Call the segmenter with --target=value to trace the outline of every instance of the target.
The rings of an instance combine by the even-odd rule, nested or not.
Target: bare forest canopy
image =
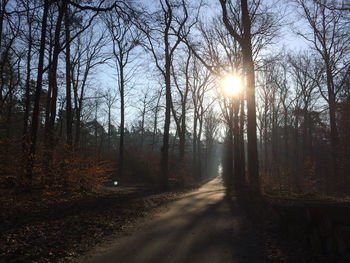
[[[177,186],[189,186],[216,175],[221,162],[227,188],[258,194],[346,197],[350,191],[350,15],[348,1],[334,0],[260,0],[256,1],[244,0],[161,0],[157,1],[127,0],[78,1],[74,0],[0,0],[0,190],[91,191],[99,185],[116,181],[124,183],[145,184],[165,189]]]

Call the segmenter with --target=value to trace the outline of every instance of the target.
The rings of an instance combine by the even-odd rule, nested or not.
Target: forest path
[[[143,224],[140,228],[129,235],[117,239],[114,244],[102,253],[95,252],[84,258],[83,262],[95,263],[122,262],[130,263],[147,262],[199,262],[203,263],[224,262],[267,262],[263,243],[255,233],[237,204],[225,197],[225,190],[221,178],[215,178],[198,189],[187,194],[169,205],[167,211],[158,214],[153,218]]]

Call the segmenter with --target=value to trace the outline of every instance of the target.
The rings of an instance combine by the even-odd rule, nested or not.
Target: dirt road
[[[130,235],[119,239],[103,254],[94,253],[81,261],[92,263],[102,262],[106,263],[111,262],[199,262],[203,263],[224,262],[268,262],[259,240],[245,225],[246,221],[238,208],[225,197],[225,191],[221,179],[216,178],[195,191],[189,193],[179,200],[169,205],[167,210],[144,224],[141,228]]]

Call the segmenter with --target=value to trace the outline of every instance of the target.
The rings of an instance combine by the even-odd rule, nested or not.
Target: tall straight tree
[[[177,89],[180,96],[180,104],[181,112],[179,117],[173,104],[172,106],[172,112],[176,125],[179,136],[179,152],[180,158],[184,158],[185,154],[186,129],[186,114],[187,110],[188,96],[190,88],[189,89],[190,83],[189,68],[191,57],[191,52],[189,48],[188,50],[187,57],[185,62],[181,61],[182,66],[179,71],[184,75],[184,84],[181,85],[180,79],[175,72],[174,66],[172,66],[172,73],[175,85]],[[185,86],[183,88],[180,86]]]
[[[350,63],[349,54],[350,48],[349,43],[350,39],[348,21],[344,21],[343,13],[339,10],[327,8],[328,1],[324,0],[320,1],[316,1],[296,0],[297,4],[301,7],[304,19],[308,24],[312,34],[299,33],[321,57],[324,65],[326,84],[326,91],[324,91],[322,83],[318,83],[321,95],[327,102],[329,106],[329,116],[331,132],[331,140],[333,163],[333,170],[336,175],[338,165],[337,165],[339,142],[339,137],[336,119],[336,110],[337,96],[346,79],[350,73]]]
[[[180,33],[183,32],[188,16],[186,4],[184,0],[181,1],[181,4],[178,2],[166,0],[159,0],[160,9],[153,14],[148,14],[150,15],[140,28],[144,32],[148,42],[145,46],[152,54],[155,60],[156,66],[161,73],[165,84],[165,95],[166,99],[165,116],[163,135],[163,143],[161,151],[162,155],[161,160],[161,166],[163,177],[162,181],[164,187],[167,188],[168,184],[168,165],[169,139],[170,121],[172,100],[171,93],[171,70],[172,60],[174,53],[181,41]],[[149,21],[155,21],[151,18],[156,17],[155,26],[154,28],[149,26]],[[180,9],[183,9],[182,16],[176,16],[176,12]],[[163,46],[160,48],[156,47]]]
[[[233,170],[234,162],[233,164],[234,158],[233,154],[234,150],[234,143],[233,138],[234,134],[234,102],[233,98],[226,97],[219,94],[218,99],[226,130],[225,139],[225,151],[223,165],[223,173],[226,185],[229,193],[232,188],[233,182],[234,168]],[[236,156],[236,150],[235,153]]]
[[[227,5],[228,0],[219,0],[222,8],[223,21],[229,33],[240,45],[242,49],[243,62],[243,66],[246,79],[247,110],[247,117],[248,121],[247,126],[248,148],[248,170],[251,189],[254,193],[258,193],[260,188],[259,183],[258,155],[257,148],[256,119],[255,87],[255,76],[252,45],[251,24],[251,18],[249,13],[248,2],[247,0],[241,0],[240,6],[241,10],[242,33],[240,35],[233,27],[228,16]]]
[[[255,83],[255,68],[254,61],[261,50],[271,43],[278,33],[282,22],[283,14],[280,9],[276,11],[275,6],[263,5],[263,1],[233,0],[219,0],[221,5],[222,13],[222,20],[230,36],[238,42],[241,48],[242,56],[243,74],[245,79],[247,106],[247,126],[248,148],[248,170],[250,186],[253,193],[258,193],[260,189],[257,146],[256,121]]]
[[[71,148],[73,139],[72,132],[73,116],[72,118],[72,105],[71,84],[71,62],[70,41],[71,43],[70,36],[70,16],[69,7],[66,2],[65,0],[64,2],[64,21],[65,29],[66,51],[66,55],[65,59],[66,69],[66,119],[67,139],[67,143],[70,148]]]
[[[60,50],[61,50],[60,40],[61,36],[61,31],[62,23],[64,15],[64,3],[57,6],[58,10],[58,13],[55,28],[53,46],[53,53],[51,59],[50,57],[50,62],[48,76],[48,86],[49,84],[47,95],[47,109],[45,131],[45,142],[46,146],[50,148],[48,154],[51,155],[54,147],[55,141],[55,137],[54,128],[56,117],[56,110],[58,90],[57,77],[58,66]]]
[[[215,101],[215,99],[210,99],[207,96],[212,87],[212,83],[211,72],[205,67],[199,64],[199,60],[193,59],[192,64],[190,71],[191,82],[189,84],[191,93],[193,110],[193,146],[192,144],[193,149],[192,153],[194,174],[198,180],[202,180],[201,169],[201,139],[203,127],[204,115]]]
[[[72,76],[71,80],[72,82],[74,107],[75,121],[75,137],[74,139],[75,147],[79,147],[81,136],[81,119],[85,96],[87,86],[89,77],[96,66],[106,63],[105,62],[110,58],[103,53],[103,49],[106,45],[108,39],[103,31],[97,38],[95,29],[96,25],[92,25],[86,33],[79,36],[72,44],[71,72]]]
[[[42,82],[44,70],[44,60],[45,50],[46,36],[46,32],[48,13],[50,2],[49,0],[44,0],[44,6],[41,24],[41,35],[39,53],[37,73],[37,78],[34,99],[34,106],[32,116],[32,123],[30,133],[30,147],[28,157],[28,164],[26,174],[30,185],[32,181],[33,168],[34,164],[34,157],[36,150],[36,145],[37,135],[39,116],[39,109],[40,97],[42,89]]]
[[[30,10],[32,2],[28,1],[23,1],[23,5],[25,6],[26,10],[26,22],[28,27],[27,30],[27,34],[24,34],[25,43],[28,48],[27,53],[26,69],[25,92],[25,101],[24,110],[23,123],[23,127],[22,136],[23,134],[22,143],[22,147],[24,154],[27,150],[28,138],[28,128],[31,99],[30,100],[32,82],[31,81],[31,62],[33,54],[32,50],[34,42],[33,32],[34,16],[34,12]]]
[[[206,113],[204,117],[204,124],[205,146],[205,173],[206,177],[211,176],[212,170],[212,168],[214,168],[213,162],[215,141],[218,134],[220,122],[220,119],[216,116],[219,115],[215,111],[213,106],[211,106]]]
[[[110,34],[112,40],[113,46],[113,54],[116,60],[116,64],[118,79],[118,89],[120,97],[120,128],[119,151],[119,168],[120,176],[124,175],[123,174],[124,158],[124,143],[125,121],[125,87],[128,79],[127,74],[126,68],[131,61],[130,55],[132,50],[139,44],[140,39],[140,35],[134,30],[133,25],[129,20],[129,17],[119,12],[113,13],[107,13],[104,20]]]
[[[313,103],[318,100],[319,95],[317,91],[317,85],[321,78],[323,72],[319,65],[321,64],[317,58],[315,59],[306,53],[302,53],[293,56],[289,56],[289,66],[292,73],[293,79],[297,86],[296,91],[297,96],[301,99],[301,111],[303,119],[302,140],[302,158],[303,164],[306,160],[306,159],[311,157],[312,139],[311,114],[313,110]],[[313,78],[308,77],[313,75]]]

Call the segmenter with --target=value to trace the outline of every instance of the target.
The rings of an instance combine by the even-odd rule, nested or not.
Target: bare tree
[[[175,72],[174,66],[172,64],[172,74],[174,81],[175,85],[180,96],[180,107],[181,109],[180,116],[178,116],[173,102],[171,107],[172,111],[172,114],[174,118],[177,129],[177,132],[179,136],[179,150],[180,158],[184,158],[185,153],[186,127],[186,115],[188,108],[188,96],[190,89],[190,74],[189,70],[191,57],[191,52],[189,49],[188,51],[186,60],[183,65],[183,61],[179,62],[184,66],[179,70],[183,75],[184,80],[182,84],[184,88],[181,88],[179,78]]]
[[[243,71],[246,79],[247,113],[247,126],[248,148],[248,167],[249,179],[251,190],[255,193],[259,193],[259,177],[258,162],[257,147],[256,120],[255,85],[255,71],[254,58],[266,45],[271,43],[278,33],[278,30],[281,24],[281,16],[272,13],[272,8],[264,5],[259,1],[248,2],[247,0],[236,1],[224,0],[220,0],[222,12],[222,19],[225,26],[229,33],[239,44],[242,50],[242,57]]]
[[[66,2],[64,5],[64,20],[65,32],[66,52],[65,56],[66,74],[66,119],[67,139],[67,143],[69,147],[71,147],[73,142],[73,133],[72,129],[73,123],[72,104],[71,79],[71,42],[70,29],[71,21],[70,23],[71,17],[69,5],[68,7]]]
[[[124,156],[124,141],[125,119],[125,88],[127,81],[127,75],[126,68],[131,61],[130,55],[132,50],[139,45],[140,37],[139,33],[134,30],[133,25],[126,15],[123,16],[122,13],[107,13],[105,17],[105,23],[107,27],[111,37],[113,44],[113,55],[116,60],[116,64],[118,79],[118,89],[120,97],[120,130],[119,153],[119,163],[120,175],[122,176],[123,172]]]
[[[212,169],[213,154],[215,139],[216,139],[221,119],[217,117],[217,112],[215,112],[214,107],[211,106],[207,111],[204,116],[204,124],[205,146],[205,173],[207,177]]]
[[[14,43],[18,36],[20,32],[20,16],[14,16],[11,18],[7,15],[8,9],[7,11],[8,0],[3,0],[0,4],[0,38],[1,36],[0,45],[0,50],[1,54],[0,61],[0,114],[2,114],[4,104],[11,92],[11,88],[9,86],[7,82],[6,75],[10,69],[12,61],[10,60],[14,60]]]
[[[303,126],[303,143],[302,160],[305,161],[307,157],[311,155],[312,137],[311,116],[310,114],[313,108],[313,104],[317,101],[319,95],[317,91],[317,86],[321,77],[322,72],[322,68],[319,67],[319,61],[314,59],[306,54],[301,54],[297,56],[289,58],[289,61],[295,82],[297,85],[297,91],[300,98],[302,102]],[[309,78],[312,74],[313,78]]]
[[[220,0],[221,8],[222,6],[223,21],[230,34],[240,45],[242,49],[244,70],[247,80],[247,97],[248,119],[248,167],[249,177],[252,189],[255,193],[259,193],[259,182],[258,159],[257,145],[256,124],[255,88],[255,77],[253,56],[252,49],[251,22],[251,17],[249,13],[248,2],[247,0],[241,0],[241,9],[242,15],[241,15],[243,31],[240,35],[234,28],[228,17],[227,4],[227,0]]]
[[[25,153],[27,151],[28,137],[28,125],[29,117],[31,102],[31,91],[32,87],[31,76],[31,63],[33,54],[32,50],[34,41],[33,36],[34,12],[30,11],[31,1],[21,1],[26,10],[26,22],[28,27],[26,33],[22,34],[24,39],[25,44],[28,48],[27,53],[26,70],[25,93],[25,101],[23,123],[23,130],[22,134],[23,138],[22,143],[22,148]]]
[[[43,13],[41,23],[41,32],[39,53],[37,74],[36,87],[34,96],[35,102],[34,100],[34,105],[32,117],[31,134],[30,147],[28,157],[28,163],[27,170],[26,174],[30,184],[32,183],[33,168],[36,149],[37,132],[38,128],[39,110],[39,106],[40,98],[42,87],[42,81],[44,70],[44,57],[45,53],[46,31],[47,23],[48,11],[50,4],[50,0],[44,0],[44,6]]]
[[[141,95],[142,93],[142,95],[136,104],[139,106],[134,106],[139,112],[141,118],[140,125],[141,136],[140,141],[140,148],[143,149],[144,145],[145,124],[146,113],[147,114],[150,110],[150,106],[153,101],[154,98],[150,97],[150,89],[149,87],[147,88],[142,90]]]
[[[71,71],[71,78],[73,91],[73,95],[75,119],[75,136],[74,141],[77,148],[80,142],[81,122],[81,117],[86,90],[88,83],[89,77],[97,66],[106,63],[109,58],[102,52],[107,42],[106,36],[105,32],[101,32],[98,36],[94,25],[92,25],[85,34],[80,35],[76,40],[72,42]]]
[[[155,61],[157,69],[161,72],[165,85],[165,95],[166,99],[165,116],[163,135],[162,158],[161,163],[163,178],[163,184],[166,189],[168,185],[168,169],[169,141],[170,120],[172,100],[171,93],[171,66],[174,53],[181,41],[180,33],[182,33],[185,27],[186,22],[188,19],[187,7],[185,1],[183,0],[180,5],[172,1],[166,0],[159,0],[160,10],[158,10],[154,13],[149,15],[146,21],[141,25],[141,29],[145,34],[147,41],[145,48],[150,51]],[[150,21],[153,21],[152,16],[156,18],[156,23],[155,27],[149,26]],[[177,16],[176,12],[179,10],[183,10],[182,14]],[[162,64],[164,59],[164,67]]]
[[[61,5],[57,4],[58,12],[54,31],[53,50],[52,57],[50,56],[50,60],[48,76],[49,79],[46,105],[45,131],[45,144],[48,151],[48,159],[52,158],[51,157],[55,142],[55,136],[54,127],[56,118],[57,108],[58,84],[58,77],[57,73],[58,69],[59,56],[61,49],[61,42],[60,44],[61,37],[62,23],[64,15],[64,3],[59,4]],[[52,48],[50,46],[50,54]]]
[[[107,124],[107,134],[108,138],[107,143],[107,152],[110,153],[111,142],[111,138],[112,120],[112,109],[114,105],[117,100],[118,93],[109,88],[105,93],[103,96],[105,104],[106,104],[107,108],[107,113],[108,117]]]
[[[153,152],[156,143],[158,132],[159,113],[161,106],[160,104],[164,87],[162,85],[161,87],[158,91],[157,90],[153,96],[153,104],[154,102],[152,110],[154,115],[153,120],[153,128],[152,139],[152,143],[151,148]]]
[[[192,153],[194,174],[199,180],[202,179],[201,170],[201,138],[203,130],[204,115],[208,110],[215,100],[213,99],[206,99],[206,96],[211,88],[212,88],[211,83],[212,81],[210,71],[201,65],[197,59],[193,59],[193,64],[191,70],[191,78],[190,89],[192,98],[193,110],[193,146],[192,144],[193,149]]]
[[[329,9],[325,6],[326,2],[322,1],[316,1],[295,0],[302,11],[302,16],[311,30],[310,34],[299,32],[298,34],[303,37],[318,54],[322,59],[324,67],[326,92],[323,89],[323,83],[319,83],[319,87],[321,95],[327,102],[329,106],[329,115],[331,131],[332,156],[333,160],[333,169],[336,174],[337,171],[337,165],[339,142],[338,130],[336,120],[336,108],[337,96],[346,77],[350,72],[350,60],[348,56],[350,48],[348,44],[350,40],[346,23],[343,23],[343,17],[341,11],[333,9]],[[341,77],[341,71],[348,73]]]
[[[331,1],[328,3],[327,1],[321,0],[314,0],[314,2],[327,8],[328,9],[333,10],[346,11],[350,11],[350,4],[347,0],[335,1]]]

